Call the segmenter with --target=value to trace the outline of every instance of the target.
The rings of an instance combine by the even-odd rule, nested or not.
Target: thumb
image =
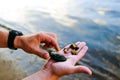
[[[35,54],[42,58],[46,59],[50,59],[48,58],[50,57],[48,52],[39,48],[35,49],[33,50],[35,50]]]
[[[47,68],[51,66],[55,61],[51,59],[47,60],[49,61],[44,65],[44,68]]]
[[[92,75],[92,72],[88,67],[84,66],[75,66],[74,69],[74,73],[85,73],[89,75]]]

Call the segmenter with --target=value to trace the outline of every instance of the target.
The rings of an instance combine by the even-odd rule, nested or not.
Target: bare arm
[[[45,57],[41,55],[45,54],[45,51],[43,51],[38,48],[40,44],[40,42],[49,43],[45,45],[45,48],[50,47],[54,47],[54,45],[56,49],[59,50],[59,47],[56,40],[57,40],[55,34],[46,32],[42,32],[34,34],[33,34],[26,36],[16,36],[15,40],[14,41],[14,47],[16,48],[20,48],[27,52],[35,54],[34,53],[39,56],[45,58]],[[54,74],[53,76],[50,71],[46,70],[42,70],[25,79],[22,80],[49,80],[49,78],[52,80],[57,80],[57,78]],[[0,30],[0,48],[8,48],[8,44],[7,44],[9,32],[4,30]]]
[[[8,34],[8,33],[9,32],[0,30],[0,48],[4,48],[7,47]]]
[[[43,69],[39,71],[38,72],[31,75],[23,79],[24,80],[58,80],[59,77],[51,73],[51,72],[52,71]]]
[[[0,48],[7,48],[8,46],[8,44],[7,44],[9,32],[8,31],[0,30]],[[14,45],[17,49],[20,44],[20,36],[16,36],[15,40],[14,41]]]
[[[59,78],[59,77],[70,74],[78,73],[82,73],[82,72],[86,73],[90,75],[92,74],[91,70],[85,66],[75,66],[75,65],[85,54],[88,48],[85,43],[81,42],[77,42],[79,43],[75,43],[80,47],[79,54],[75,56],[76,55],[70,55],[72,54],[66,55],[65,52],[64,54],[62,49],[61,51],[59,52],[68,58],[67,61],[63,62],[57,62],[57,63],[52,60],[49,60],[42,70],[30,76],[27,76],[29,77],[22,79],[25,80],[58,80]],[[37,55],[45,59],[48,59],[49,58],[49,54],[45,51],[43,51],[43,50],[39,48],[40,43],[45,43],[44,47],[47,48],[49,48],[54,47],[58,52],[60,49],[58,45],[57,40],[57,39],[55,35],[56,34],[45,32],[41,32],[37,33],[25,36],[16,36],[16,37],[14,41],[14,47],[16,48],[20,48],[29,53],[32,53]],[[7,45],[8,35],[9,35],[7,31],[4,31],[0,30],[0,48],[6,48],[9,46]],[[66,66],[67,65],[69,66]]]
[[[16,48],[20,48],[24,50],[26,52],[37,55],[45,59],[48,59],[49,57],[49,56],[48,52],[47,52],[43,50],[39,48],[41,47],[39,47],[41,43],[45,43],[45,47],[44,45],[45,48],[54,47],[58,52],[60,49],[57,42],[57,38],[55,34],[54,33],[46,32],[39,32],[37,33],[28,35],[20,36],[16,36],[14,42],[14,47]],[[7,44],[9,32],[7,31],[0,30],[0,48],[7,48],[8,46],[8,44]]]

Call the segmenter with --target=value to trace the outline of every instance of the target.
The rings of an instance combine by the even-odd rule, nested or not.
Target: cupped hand
[[[55,61],[50,59],[46,64],[44,67],[44,69],[51,71],[52,74],[58,76],[59,77],[70,74],[79,73],[86,73],[90,75],[92,74],[92,72],[88,67],[80,65],[75,66],[76,63],[84,56],[88,49],[88,47],[87,47],[85,42],[79,42],[75,43],[77,44],[79,48],[78,53],[77,55],[73,55],[70,53],[66,53],[68,54],[64,53],[63,49],[58,52],[61,52],[59,53],[63,55],[68,59],[64,62],[55,62]],[[64,48],[67,48],[71,45],[69,45]]]
[[[20,48],[29,53],[35,54],[45,59],[48,59],[49,57],[48,51],[47,53],[45,50],[40,49],[41,42],[42,43],[44,43],[44,48],[50,48],[54,47],[58,52],[60,49],[57,42],[57,38],[55,34],[54,33],[46,32],[38,32],[40,33],[31,34],[33,35],[22,36],[18,36],[15,41],[15,46],[16,48]]]

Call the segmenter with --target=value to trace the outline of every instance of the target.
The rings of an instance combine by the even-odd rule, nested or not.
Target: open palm
[[[92,72],[88,67],[80,65],[76,66],[74,65],[84,56],[88,49],[88,47],[87,47],[85,42],[78,42],[75,44],[79,47],[78,54],[77,55],[73,55],[70,53],[66,53],[68,54],[64,53],[63,48],[61,51],[60,49],[60,54],[64,55],[67,59],[65,62],[55,62],[55,61],[50,59],[46,64],[44,67],[46,69],[50,69],[52,72],[53,73],[58,76],[60,76],[76,73],[86,73],[90,75],[92,74]],[[71,45],[68,45],[64,48],[67,48]]]

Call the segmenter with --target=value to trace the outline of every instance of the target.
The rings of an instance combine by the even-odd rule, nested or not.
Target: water
[[[39,0],[39,2],[32,1],[27,1],[22,4],[22,0],[21,0],[17,6],[19,6],[15,9],[14,5],[10,8],[6,8],[4,5],[5,9],[5,10],[0,16],[0,24],[10,26],[8,27],[1,27],[1,29],[5,28],[9,29],[10,28],[16,29],[21,31],[25,34],[29,34],[41,31],[47,31],[56,33],[58,36],[58,41],[60,45],[61,48],[70,43],[73,43],[77,41],[85,41],[87,44],[89,48],[88,52],[85,56],[79,63],[87,66],[92,69],[93,73],[93,75],[92,76],[88,76],[84,74],[76,74],[68,76],[63,77],[62,80],[120,80],[120,75],[119,77],[120,71],[120,8],[119,10],[120,5],[120,1],[118,0],[76,0],[78,1],[72,0],[60,0],[58,1],[54,0],[48,1],[50,0]],[[14,62],[15,60],[17,65],[22,69],[25,70],[25,74],[29,75],[37,71],[41,68],[45,61],[44,60],[32,55],[24,54],[25,53],[21,50],[17,50],[19,51],[14,51],[7,55],[11,56]],[[6,52],[2,49],[1,54],[2,53]],[[10,10],[8,15],[7,13],[8,13],[7,9]],[[14,0],[12,1],[15,1],[17,5],[17,2]],[[0,10],[1,13],[3,11],[1,10]]]

